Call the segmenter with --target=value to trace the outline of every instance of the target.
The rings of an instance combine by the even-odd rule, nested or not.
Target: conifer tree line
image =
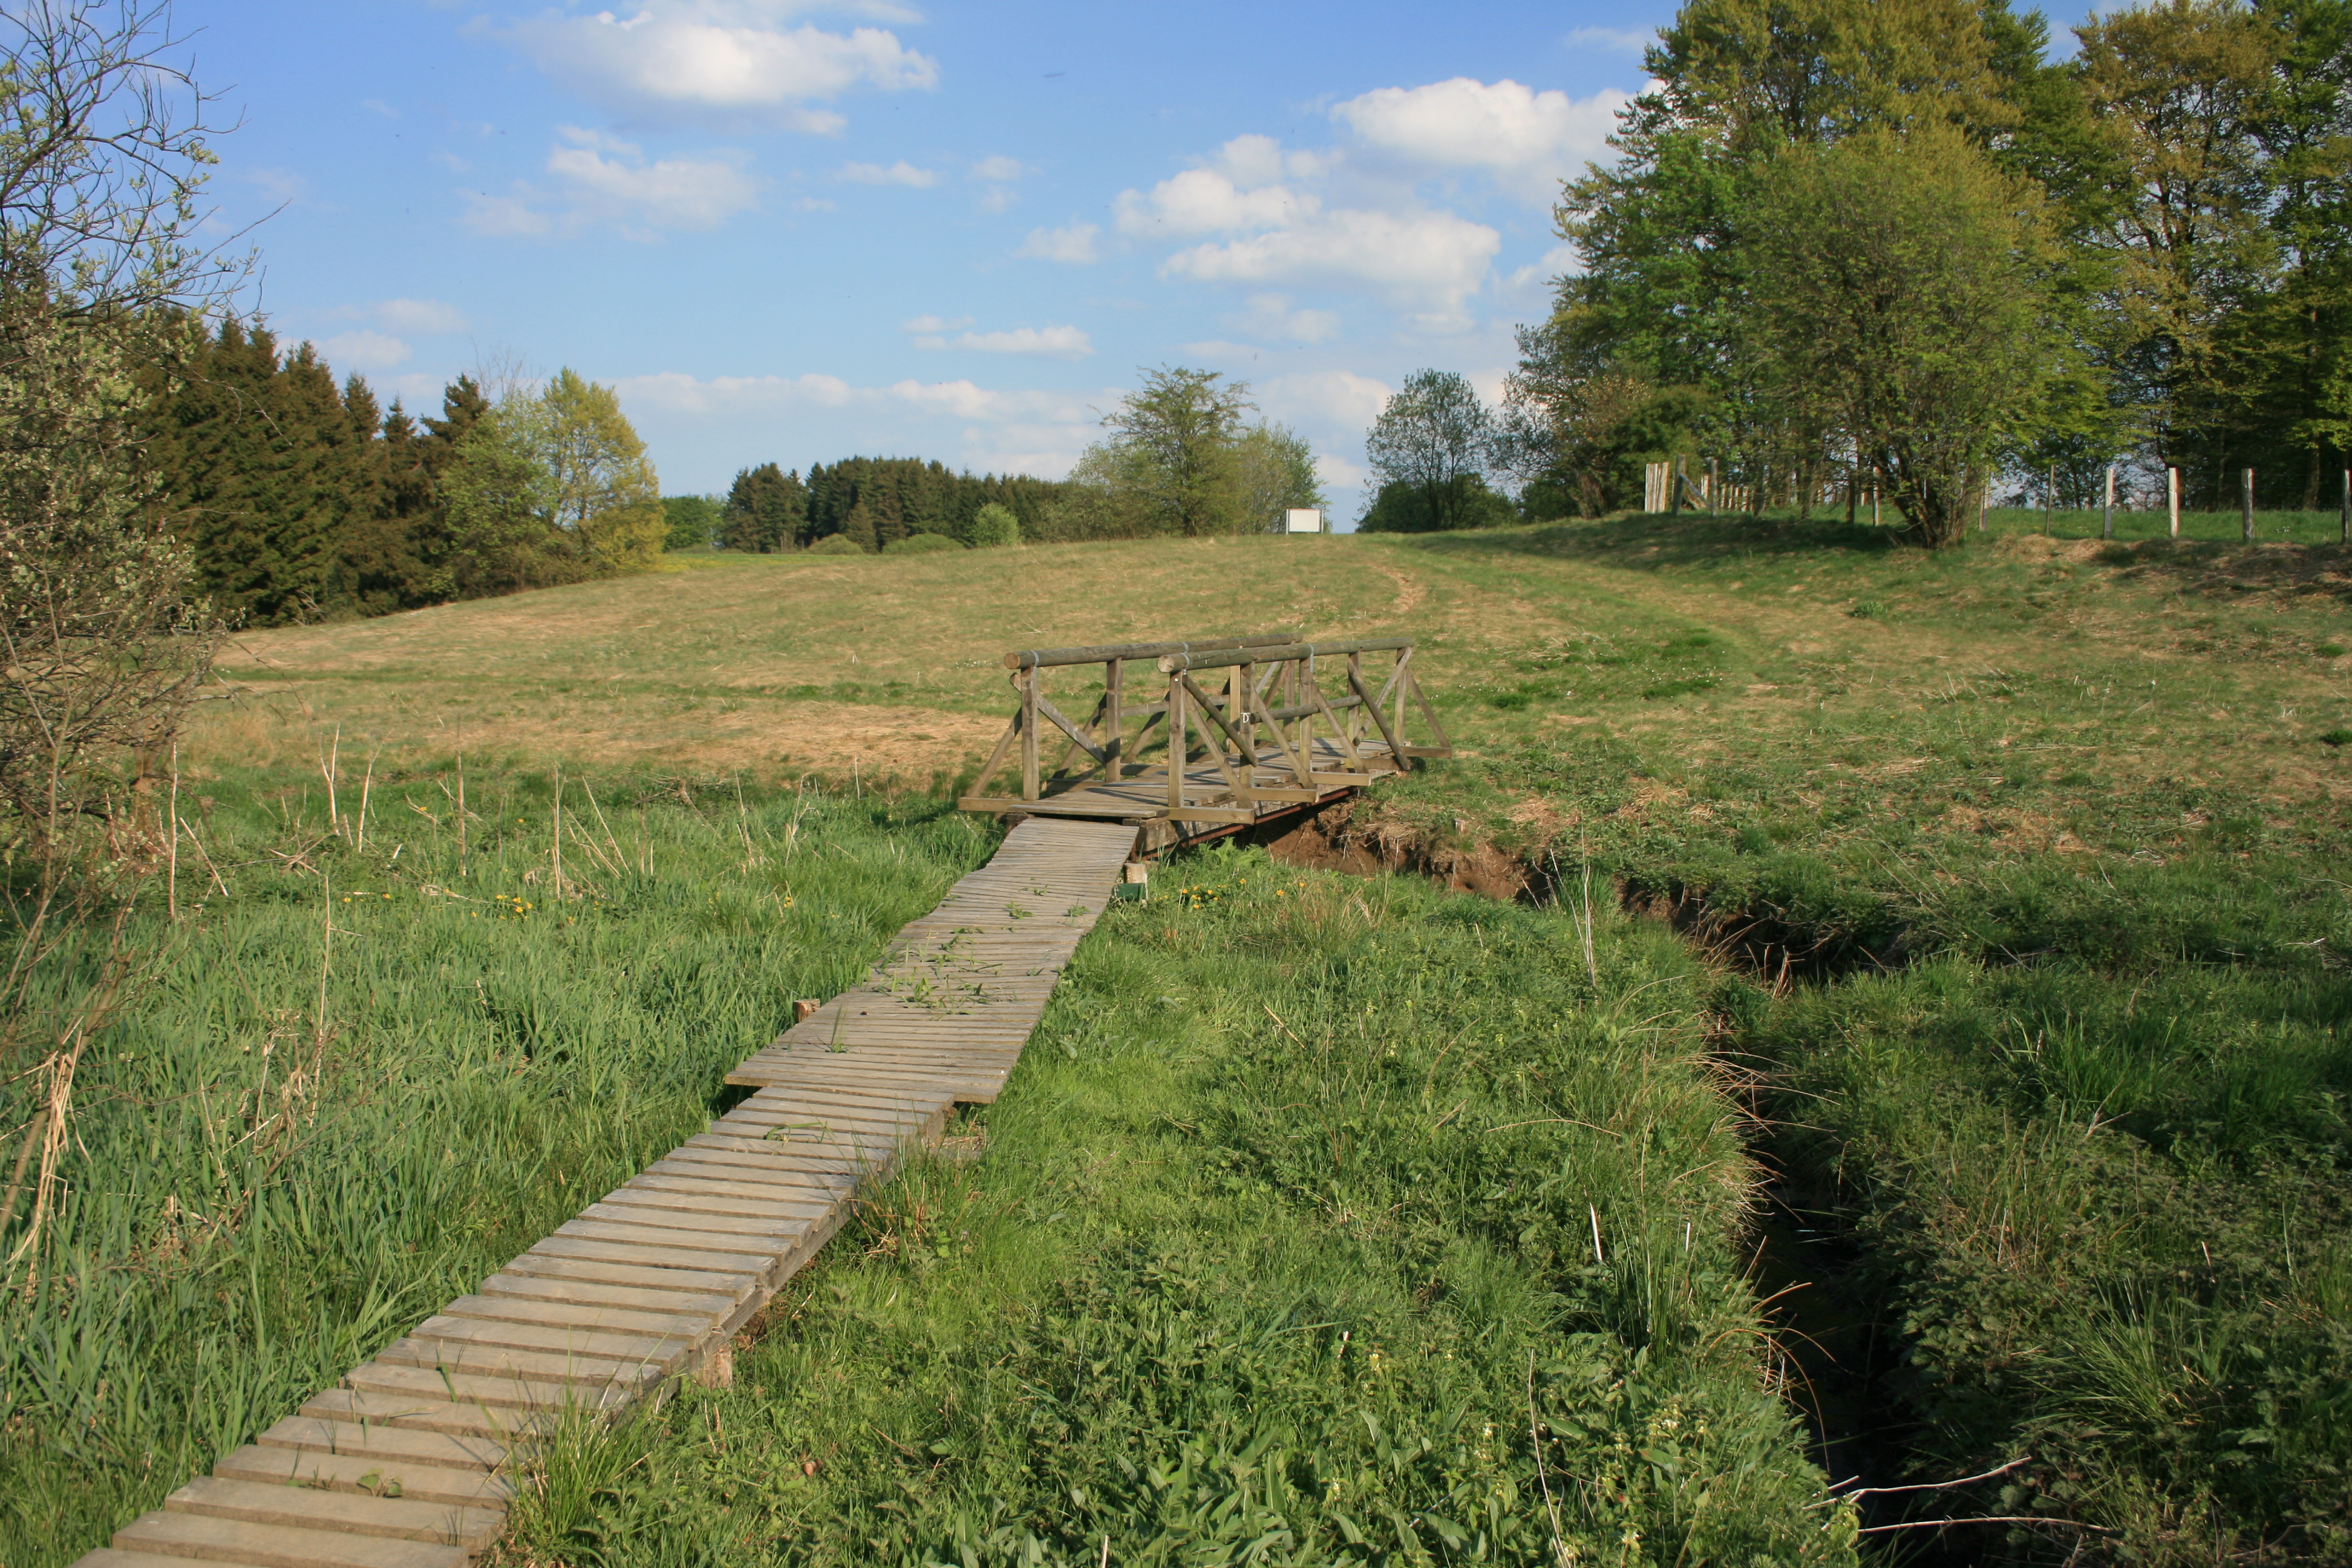
[[[338,380],[309,342],[285,351],[269,330],[230,317],[188,335],[184,353],[150,363],[143,461],[166,524],[193,552],[195,584],[220,613],[252,625],[380,613],[640,569],[660,551],[667,530],[654,470],[611,392],[564,369],[542,386],[516,386],[495,400],[468,374],[446,386],[438,413],[414,417],[395,401],[386,408],[359,374]]]
[[[1244,418],[1252,409],[1247,384],[1185,366],[1141,370],[1139,387],[1103,420],[1107,437],[1088,447],[1066,480],[951,472],[936,460],[854,458],[799,473],[770,461],[738,472],[716,522],[718,542],[727,549],[763,552],[821,547],[881,552],[929,535],[971,547],[1022,540],[1070,541],[1280,531],[1286,509],[1326,505],[1308,444],[1286,426]]]
[[[1881,485],[1916,536],[1945,543],[1984,499],[2095,505],[2108,463],[2121,463],[2129,501],[2161,493],[2166,467],[2181,468],[2189,505],[2234,506],[2248,467],[2263,507],[2332,507],[2352,443],[2352,0],[2158,0],[2092,16],[2058,59],[2045,18],[1998,0],[1689,0],[1645,56],[1653,88],[1621,111],[1611,162],[1565,184],[1556,217],[1580,257],[1546,321],[1520,331],[1521,361],[1485,466],[1521,485],[1526,504],[1588,514],[1636,503],[1645,460],[1714,461],[1759,504],[1831,504]]]

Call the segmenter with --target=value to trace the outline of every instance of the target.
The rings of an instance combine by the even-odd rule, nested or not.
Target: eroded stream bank
[[[1775,1095],[1768,1063],[1749,1047],[1769,994],[1902,961],[1899,945],[1884,952],[1795,928],[1766,910],[1732,916],[1708,908],[1697,889],[1646,890],[1605,878],[1587,879],[1581,868],[1548,856],[1537,862],[1494,846],[1443,847],[1360,827],[1344,803],[1257,831],[1248,838],[1283,863],[1360,876],[1401,874],[1427,878],[1453,891],[1528,904],[1612,902],[1627,914],[1668,926],[1738,982],[1717,1010],[1713,1052],[1742,1103],[1747,1143],[1762,1176],[1752,1233],[1751,1283],[1775,1333],[1788,1395],[1812,1431],[1812,1457],[1843,1490],[1906,1485],[1914,1426],[1894,1385],[1900,1373],[1901,1337],[1889,1300],[1893,1280],[1876,1267],[1832,1171],[1822,1169],[1818,1143],[1808,1147]],[[1902,1513],[1885,1498],[1864,1497],[1861,1506],[1865,1523],[1893,1524]]]

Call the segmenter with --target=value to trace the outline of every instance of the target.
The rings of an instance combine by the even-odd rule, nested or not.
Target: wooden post
[[[1714,516],[1717,513],[1719,481],[1717,460],[1711,456],[1707,460],[1707,492],[1708,516]],[[1402,698],[1400,691],[1399,700],[1399,722],[1402,723]]]
[[[2179,539],[2180,521],[2180,474],[2178,467],[2168,467],[2168,538]]]
[[[1979,479],[1979,531],[1980,534],[1989,533],[1990,489],[1992,476],[1989,468]]]
[[[2111,462],[2106,468],[2105,473],[2102,539],[2110,539],[2114,537],[2114,513],[2116,466]]]
[[[2339,524],[2339,543],[2352,545],[2352,468],[2344,469],[2342,500]]]
[[[2242,542],[2252,542],[2254,537],[2254,468],[2248,467],[2242,470]]]
[[[1189,747],[1189,717],[1182,674],[1170,675],[1167,699],[1168,711],[1168,806],[1172,811],[1181,809],[1184,804],[1182,792],[1183,777]]]
[[[1040,669],[1033,664],[1025,672],[1022,687],[1021,727],[1023,799],[1034,802],[1039,796],[1041,788],[1039,753],[1037,698]]]
[[[1350,753],[1357,752],[1363,736],[1364,707],[1360,704],[1349,710],[1346,731]],[[1361,654],[1350,651],[1346,657],[1348,671],[1351,679],[1351,687],[1360,688],[1361,675]]]
[[[1116,784],[1123,780],[1123,658],[1114,658],[1106,663],[1106,771],[1108,782]]]
[[[1874,464],[1872,473],[1871,504],[1872,511],[1872,523],[1874,528],[1882,526],[1880,498],[1882,471],[1878,465]]]

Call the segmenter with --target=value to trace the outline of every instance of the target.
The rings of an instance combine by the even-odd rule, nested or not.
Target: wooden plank
[[[655,1311],[693,1315],[705,1320],[724,1314],[734,1303],[734,1295],[687,1288],[683,1283],[673,1279],[654,1287],[573,1278],[500,1272],[486,1278],[477,1295],[548,1300],[585,1305],[636,1308]]]
[[[333,1453],[253,1444],[238,1448],[215,1467],[214,1476],[279,1488],[294,1487],[391,1497],[411,1501],[501,1510],[512,1490],[509,1479],[485,1469],[440,1468],[368,1453]]]
[[[376,1362],[393,1366],[502,1380],[519,1379],[551,1384],[568,1384],[602,1387],[610,1384],[640,1384],[659,1379],[692,1347],[674,1341],[654,1355],[623,1360],[608,1360],[581,1353],[467,1343],[410,1335],[394,1342],[379,1353]]]
[[[408,1337],[456,1345],[494,1346],[547,1353],[588,1356],[609,1361],[646,1363],[680,1352],[692,1342],[689,1335],[670,1336],[612,1332],[565,1324],[522,1319],[459,1317],[446,1312],[436,1314],[418,1325]]]
[[[390,1394],[342,1388],[326,1389],[304,1402],[297,1414],[373,1429],[397,1428],[446,1434],[463,1437],[491,1438],[510,1446],[528,1441],[535,1424],[527,1413],[509,1411],[489,1412],[472,1403],[436,1398]]]
[[[384,1397],[428,1398],[436,1394],[490,1414],[573,1409],[602,1411],[628,1402],[635,1379],[589,1384],[497,1376],[460,1374],[371,1361],[352,1369],[343,1379],[353,1392]]]
[[[114,1533],[111,1543],[117,1551],[252,1564],[256,1568],[464,1568],[473,1553],[459,1546],[352,1535],[337,1531],[256,1524],[173,1510],[155,1510]]]
[[[478,1548],[488,1544],[504,1524],[504,1506],[485,1508],[366,1495],[357,1492],[275,1485],[216,1477],[200,1477],[167,1496],[165,1510],[218,1520],[336,1531],[352,1535]]]
[[[363,1426],[304,1415],[289,1415],[257,1435],[257,1445],[313,1455],[347,1456],[391,1465],[415,1464],[431,1469],[489,1472],[507,1463],[511,1451],[507,1444],[484,1438],[376,1425]]]
[[[446,1304],[438,1317],[480,1322],[488,1325],[533,1325],[550,1331],[603,1333],[670,1339],[691,1339],[708,1328],[709,1313],[659,1310],[593,1302],[468,1294]]]

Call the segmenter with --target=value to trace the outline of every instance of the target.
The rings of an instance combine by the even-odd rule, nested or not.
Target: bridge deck
[[[1363,784],[1403,771],[1381,742],[1358,742],[1358,760],[1351,763],[1334,742],[1318,740],[1305,759],[1313,772],[1314,786],[1303,789],[1278,747],[1258,748],[1258,768],[1246,782],[1230,757],[1231,779],[1215,760],[1195,762],[1184,769],[1181,805],[1171,803],[1166,764],[1132,767],[1119,783],[1079,781],[1049,789],[1033,801],[1012,796],[966,796],[958,805],[970,811],[1122,823],[1141,829],[1140,847],[1154,853],[1199,838],[1316,807],[1342,797]]]
[[[536,1432],[568,1409],[600,1413],[661,1392],[677,1374],[727,1363],[733,1335],[840,1226],[859,1187],[887,1175],[906,1149],[936,1139],[956,1103],[996,1099],[1075,948],[1105,908],[1138,835],[1122,823],[1031,821],[1015,826],[990,864],[960,880],[934,912],[907,926],[864,984],[835,998],[727,1076],[756,1093],[320,1394],[81,1559],[77,1568],[165,1568],[191,1558],[273,1568],[461,1568],[496,1539]]]

